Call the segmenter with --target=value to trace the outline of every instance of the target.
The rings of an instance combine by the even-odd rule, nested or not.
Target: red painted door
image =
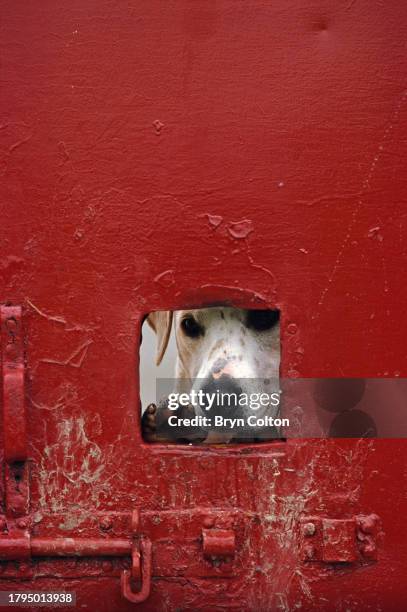
[[[406,440],[291,440],[252,447],[200,448],[144,444],[140,435],[138,365],[141,319],[149,311],[228,300],[237,305],[268,304],[282,309],[282,374],[306,377],[407,377],[406,339],[406,89],[407,8],[404,2],[339,1],[164,2],[52,1],[3,5],[1,160],[1,278],[3,379],[3,399],[4,481],[0,540],[2,589],[76,590],[78,609],[120,610],[404,610],[407,543],[403,527],[406,510]],[[143,580],[132,589],[148,589],[149,542],[152,548],[151,593],[141,604],[131,603],[122,596],[133,546],[134,574],[140,569]]]

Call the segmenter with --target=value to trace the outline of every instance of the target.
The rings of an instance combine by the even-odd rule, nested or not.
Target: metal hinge
[[[300,525],[300,547],[302,560],[311,562],[316,561],[328,563],[353,563],[359,561],[377,561],[377,547],[380,534],[380,520],[376,514],[355,516],[349,519],[334,519],[311,516],[302,518]]]

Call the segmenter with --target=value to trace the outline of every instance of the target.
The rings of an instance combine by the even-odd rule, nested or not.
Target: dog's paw
[[[198,427],[185,427],[181,424],[175,427],[169,425],[169,417],[174,416],[178,419],[192,418],[195,414],[194,410],[192,406],[180,407],[174,412],[168,408],[168,402],[163,402],[158,405],[154,404],[149,404],[143,414],[141,423],[143,439],[148,442],[177,443],[201,443],[205,438],[207,434]]]
[[[152,442],[157,441],[156,431],[157,427],[157,406],[153,403],[148,405],[142,416],[141,427],[142,425],[142,434],[145,441]]]
[[[142,433],[144,441],[151,442],[172,443],[177,442],[177,438],[176,431],[168,425],[168,419],[173,413],[167,406],[167,402],[161,402],[158,406],[153,403],[149,404],[142,415]]]

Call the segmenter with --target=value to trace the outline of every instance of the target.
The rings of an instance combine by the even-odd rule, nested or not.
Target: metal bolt
[[[305,536],[311,536],[315,535],[316,531],[316,528],[314,523],[309,522],[303,525],[303,532]]]
[[[206,516],[203,520],[203,526],[206,528],[210,528],[214,526],[215,522],[214,518],[210,516]]]
[[[372,516],[362,518],[359,522],[359,526],[362,532],[366,534],[371,534],[374,532],[376,524],[376,517]]]
[[[287,327],[287,332],[292,335],[293,335],[297,332],[298,328],[297,324],[293,323],[290,323]]]
[[[111,517],[107,516],[106,516],[102,518],[99,524],[101,529],[106,530],[112,529],[111,528],[113,524]]]
[[[28,527],[28,523],[27,519],[22,518],[17,521],[17,526],[21,529],[26,529]]]

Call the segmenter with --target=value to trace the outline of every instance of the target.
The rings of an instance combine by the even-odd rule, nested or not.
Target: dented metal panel
[[[1,141],[1,212],[0,301],[5,307],[21,308],[24,334],[26,442],[23,435],[11,446],[5,428],[11,396],[2,386],[3,462],[1,541],[14,537],[19,558],[0,561],[0,589],[30,588],[75,590],[81,610],[117,611],[138,610],[404,610],[407,545],[405,530],[405,440],[293,440],[215,448],[194,448],[144,444],[140,433],[138,359],[142,319],[148,311],[224,302],[247,307],[266,305],[281,309],[282,376],[307,378],[406,376],[407,290],[402,279],[406,264],[405,181],[406,127],[405,48],[407,17],[405,3],[337,2],[162,2],[142,0],[136,4],[80,1],[7,5],[3,10],[2,69],[6,92],[2,102]],[[138,571],[134,542],[152,542],[151,591],[140,604],[124,599],[119,585],[124,571]],[[123,556],[80,555],[82,543],[124,541],[130,554]],[[316,525],[314,561],[303,556],[303,519]],[[72,538],[69,549],[76,557],[39,556],[49,538],[58,546]],[[379,516],[378,533],[358,524],[358,519]],[[8,370],[7,329],[2,335],[2,369]],[[214,552],[205,530],[224,532]],[[136,507],[141,513],[136,537],[130,520]],[[20,499],[16,508],[10,500],[16,492]]]

